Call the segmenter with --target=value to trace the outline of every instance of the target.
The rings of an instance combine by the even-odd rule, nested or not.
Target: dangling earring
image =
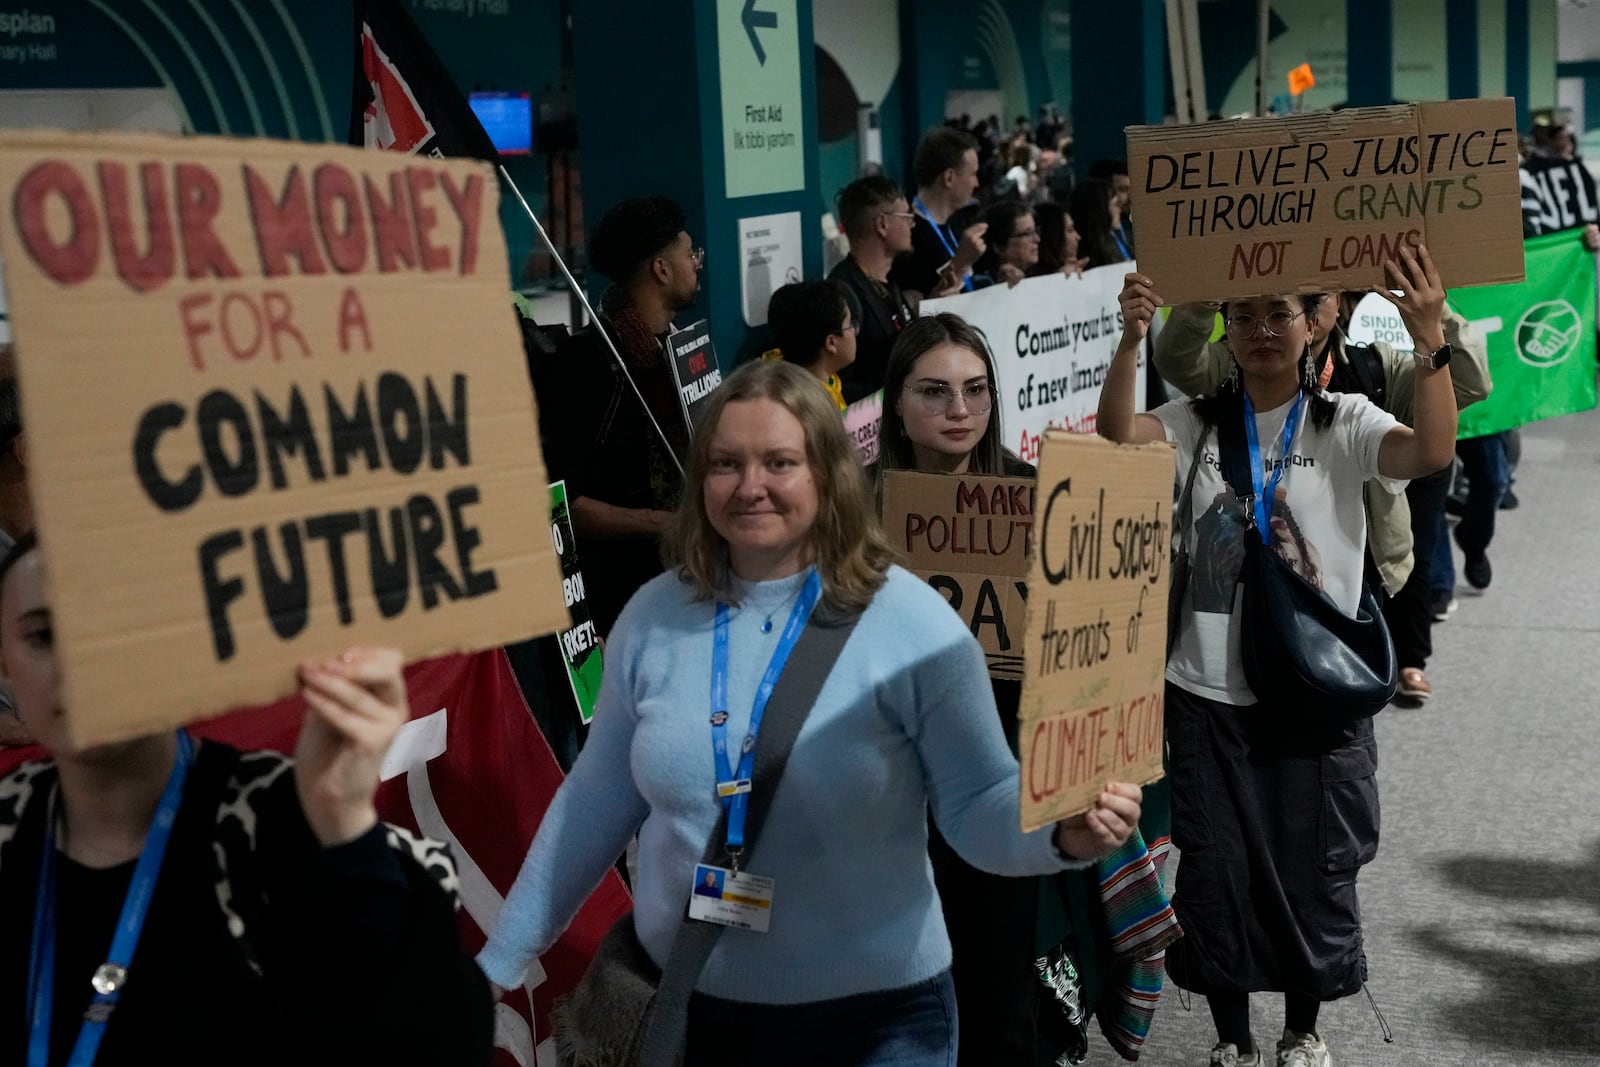
[[[1303,372],[1302,379],[1302,384],[1305,391],[1312,395],[1316,395],[1320,390],[1320,384],[1309,342],[1302,357]]]
[[[1234,392],[1238,392],[1240,388],[1240,371],[1239,364],[1235,360],[1230,362],[1230,366],[1222,384],[1223,389]]]

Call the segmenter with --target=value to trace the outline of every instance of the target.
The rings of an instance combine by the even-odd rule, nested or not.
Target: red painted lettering
[[[104,161],[96,166],[108,226],[113,258],[119,276],[132,288],[139,291],[151,290],[165,284],[174,274],[175,255],[164,171],[159,163],[144,163],[139,166],[139,178],[144,252],[140,252],[126,164]]]
[[[365,215],[361,207],[359,194],[354,178],[345,168],[333,163],[325,163],[317,168],[313,176],[313,186],[318,225],[328,256],[336,271],[346,274],[357,273],[365,267],[368,247]]]
[[[99,218],[89,191],[76,171],[64,161],[52,160],[34,166],[20,181],[14,194],[13,215],[25,248],[38,266],[54,280],[63,285],[79,284],[92,276],[97,269],[100,246]],[[57,201],[65,211],[70,229],[66,239],[58,242],[52,234],[49,216],[52,201]]]
[[[434,172],[418,168],[413,168],[405,172],[410,192],[412,213],[423,270],[431,272],[447,269],[451,263],[448,249],[430,243],[429,236],[438,224],[437,209],[424,201],[424,195],[436,189],[437,181]]]
[[[268,277],[278,277],[291,273],[289,258],[297,260],[299,274],[313,275],[327,272],[313,228],[310,198],[305,179],[298,165],[292,166],[286,175],[281,196],[274,196],[266,182],[248,164],[243,167],[249,205],[264,274]]]
[[[194,280],[209,276],[221,278],[235,278],[240,276],[240,271],[213,230],[213,223],[222,203],[219,184],[213,172],[200,164],[179,163],[174,168],[179,233],[182,246],[187,279]]]

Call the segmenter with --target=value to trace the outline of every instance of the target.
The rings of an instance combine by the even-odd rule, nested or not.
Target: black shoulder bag
[[[725,927],[684,918],[678,929],[664,970],[658,971],[639,941],[631,914],[620,918],[606,935],[577,987],[557,1004],[552,1018],[558,1061],[565,1067],[672,1067],[681,1062],[687,1030],[689,1001],[695,984]],[[860,616],[830,620],[825,606],[819,605],[795,646],[769,698],[756,755],[745,836],[747,853],[752,853],[796,738]],[[728,812],[724,808],[703,852],[702,863],[716,865],[723,861]]]
[[[1398,687],[1398,666],[1392,642],[1377,598],[1364,582],[1356,617],[1347,616],[1325,592],[1304,580],[1274,549],[1264,543],[1254,520],[1253,488],[1243,422],[1246,416],[1241,403],[1217,423],[1223,475],[1245,504],[1247,523],[1244,539],[1241,657],[1246,678],[1258,702],[1285,711],[1304,711],[1334,720],[1354,720],[1374,714],[1387,705]]]

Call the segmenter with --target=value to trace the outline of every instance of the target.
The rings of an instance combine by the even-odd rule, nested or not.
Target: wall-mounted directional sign
[[[726,197],[733,198],[801,190],[805,185],[804,163],[805,125],[802,109],[797,0],[717,0],[720,79],[722,104]]]

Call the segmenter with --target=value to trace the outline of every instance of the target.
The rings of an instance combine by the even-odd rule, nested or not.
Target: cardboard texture
[[[1384,264],[1403,243],[1425,243],[1447,287],[1519,282],[1524,278],[1517,142],[1513,101],[1504,98],[1426,103],[1182,126],[1136,126],[1127,128],[1133,215],[1138,221],[1138,265],[1167,304],[1277,293],[1385,286]]]
[[[1026,624],[1028,558],[1032,539],[1035,487],[1033,479],[932,474],[904,471],[887,471],[884,480],[882,512],[885,530],[909,569],[940,591],[983,646],[992,677],[1021,679],[1024,628]]]
[[[0,234],[30,450],[31,477],[73,739],[79,746],[127,738],[292,692],[296,662],[358,644],[395,644],[411,659],[498,645],[569,626],[549,525],[549,499],[531,391],[509,295],[495,175],[486,164],[266,140],[9,132],[0,137],[0,199],[9,221]]]
[[[1116,780],[1146,784],[1162,777],[1163,707],[1168,580],[1175,463],[1173,450],[1166,443],[1121,447],[1097,437],[1053,431],[1046,435],[1038,475],[1036,551],[1028,577],[1029,598],[1020,711],[1021,825],[1029,831],[1089,809],[1106,782]]]

